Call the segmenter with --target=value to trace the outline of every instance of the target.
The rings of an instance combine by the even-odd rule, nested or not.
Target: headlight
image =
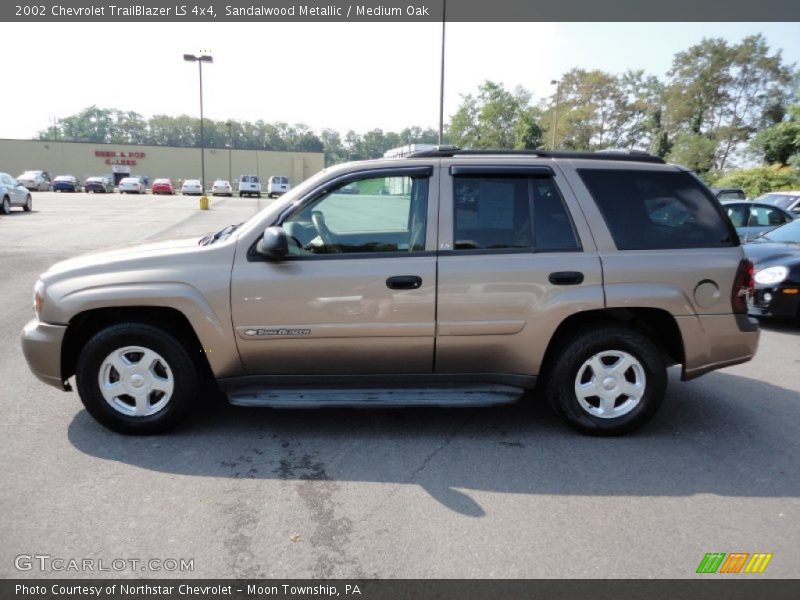
[[[785,280],[790,270],[784,266],[775,266],[766,268],[755,273],[755,282],[762,285],[772,285],[780,283]]]
[[[38,279],[34,287],[33,296],[33,306],[35,315],[38,320],[40,317],[43,301],[44,287],[44,283]]]

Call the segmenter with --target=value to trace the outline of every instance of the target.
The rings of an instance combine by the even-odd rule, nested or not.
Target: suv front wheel
[[[660,350],[646,337],[635,331],[618,326],[604,325],[570,338],[562,345],[549,374],[548,399],[558,414],[570,425],[582,433],[594,435],[620,435],[634,430],[645,424],[655,413],[664,399],[667,381],[666,367]]]
[[[182,343],[170,334],[158,327],[143,323],[121,323],[107,328],[94,335],[86,344],[79,355],[76,367],[76,380],[78,392],[87,411],[102,424],[115,431],[127,434],[154,434],[168,431],[186,417],[197,394],[198,369]]]

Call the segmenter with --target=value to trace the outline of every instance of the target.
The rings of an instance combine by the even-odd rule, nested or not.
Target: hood
[[[157,260],[196,251],[204,247],[198,245],[199,238],[193,237],[134,245],[85,254],[59,262],[50,267],[41,277],[44,282],[68,274],[107,272],[116,265],[122,268],[135,268],[137,264],[143,261]]]
[[[742,245],[746,255],[756,266],[760,263],[773,262],[777,260],[787,259],[789,260],[796,259],[800,260],[800,244],[777,242],[768,242],[753,242]]]

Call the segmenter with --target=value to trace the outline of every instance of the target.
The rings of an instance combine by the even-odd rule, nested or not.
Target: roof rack
[[[584,159],[641,162],[664,164],[664,159],[640,150],[614,149],[603,150],[592,152],[564,151],[532,150],[485,150],[461,149],[455,146],[437,146],[437,147],[408,154],[403,158],[429,158],[433,157],[446,158],[457,156],[472,156],[479,155],[502,156],[530,156],[542,158]]]

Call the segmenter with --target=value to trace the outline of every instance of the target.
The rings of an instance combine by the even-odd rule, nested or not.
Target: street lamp
[[[204,157],[204,146],[203,101],[203,89],[202,66],[204,62],[209,63],[213,63],[213,57],[210,55],[202,55],[196,56],[192,54],[184,54],[183,57],[186,62],[197,62],[199,69],[199,86],[200,108],[200,138],[201,160],[201,187],[204,195],[205,193],[205,180]]]
[[[446,23],[446,0],[443,0],[442,28],[441,35],[441,56],[440,79],[440,94],[439,117],[438,143],[441,147],[443,143],[444,117],[444,103],[445,81],[445,45]]]
[[[232,160],[231,156],[232,150],[232,125],[233,125],[232,121],[227,121],[226,124],[228,131],[229,168],[229,182],[232,182]]]
[[[553,123],[552,146],[552,150],[556,150],[556,142],[557,124],[558,114],[560,87],[560,81],[556,80],[551,80],[550,83],[552,85],[556,85],[556,99],[554,116]]]

